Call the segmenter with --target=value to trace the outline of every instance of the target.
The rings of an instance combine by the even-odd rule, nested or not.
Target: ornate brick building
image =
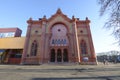
[[[44,17],[39,19],[40,20],[32,20],[32,18],[31,18],[27,21],[28,25],[26,37],[25,44],[22,56],[21,64],[34,64],[53,63],[71,63],[90,64],[96,64],[96,55],[95,55],[93,43],[91,35],[90,27],[89,22],[90,24],[90,19],[89,21],[87,17],[86,20],[79,20],[77,17],[76,19],[73,15],[72,19],[68,18],[66,15],[65,16],[59,8],[57,11],[57,12],[48,19],[47,19],[45,15]]]

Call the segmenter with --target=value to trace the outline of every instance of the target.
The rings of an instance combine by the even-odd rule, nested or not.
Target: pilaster
[[[45,54],[44,52],[45,56],[44,55],[45,62],[47,62],[49,61],[50,54],[49,56],[50,52],[50,49],[49,51],[50,45],[49,46],[50,40],[50,36],[52,36],[48,33],[44,34],[46,35],[45,44],[45,50],[44,48],[45,52],[44,50]]]
[[[80,64],[80,57],[79,46],[78,42],[77,29],[76,20],[77,19],[73,18],[73,26],[72,24],[73,33],[74,37],[73,35],[74,44],[73,42],[74,48],[74,50],[76,62],[79,62]]]
[[[45,36],[46,32],[46,26],[47,24],[45,20],[43,20],[42,23],[42,28],[41,41],[41,52],[40,59],[40,63],[43,63],[44,62],[45,54],[45,47],[46,35]]]
[[[93,44],[91,33],[89,23],[87,23],[87,27],[88,37],[90,48],[91,55],[92,63],[93,61],[96,62],[96,57]]]
[[[27,35],[26,36],[24,48],[21,61],[21,64],[24,64],[26,56],[28,51],[27,52],[28,48],[30,39],[31,28],[32,24],[29,24],[27,30]]]
[[[68,33],[69,45],[69,55],[68,53],[69,57],[69,61],[71,62],[75,62],[74,57],[75,59],[75,53],[73,45],[74,47],[74,40],[73,39],[74,35],[72,33]],[[72,60],[71,61],[71,59],[72,59]]]

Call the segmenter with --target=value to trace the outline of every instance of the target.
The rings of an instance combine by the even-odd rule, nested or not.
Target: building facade
[[[90,27],[89,22],[90,24],[90,20],[87,18],[84,20],[79,20],[79,18],[75,18],[73,15],[72,19],[68,18],[65,14],[64,15],[60,9],[58,9],[57,12],[48,19],[47,19],[45,15],[43,18],[39,18],[39,20],[32,20],[32,18],[31,18],[27,21],[28,25],[26,37],[24,47],[22,56],[21,60],[21,64],[35,64],[54,63],[72,63],[89,64],[96,64],[96,57],[95,53],[92,39],[91,34]]]
[[[22,31],[18,28],[0,28],[0,63],[11,64],[20,64],[21,60],[21,58],[23,50],[24,40],[25,42],[25,37],[21,37],[21,35]]]
[[[11,37],[20,37],[22,33],[22,32],[23,31],[18,28],[0,28],[0,38]]]

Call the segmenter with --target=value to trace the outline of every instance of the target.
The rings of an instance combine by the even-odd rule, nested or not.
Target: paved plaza
[[[84,65],[68,64],[51,64],[35,65],[0,65],[0,80],[120,80],[120,64],[112,64],[104,65],[100,63],[101,64],[95,65]]]

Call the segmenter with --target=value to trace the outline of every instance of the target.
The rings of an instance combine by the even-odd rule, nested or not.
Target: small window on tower
[[[35,32],[36,33],[38,33],[37,29]]]
[[[83,30],[80,30],[80,33],[83,33]]]
[[[52,41],[52,44],[55,44],[54,38]]]
[[[58,29],[59,32],[62,30]]]

